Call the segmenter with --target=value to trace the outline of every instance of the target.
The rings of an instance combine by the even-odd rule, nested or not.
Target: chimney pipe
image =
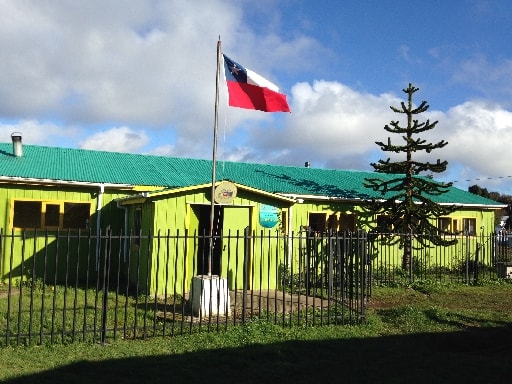
[[[305,163],[305,167],[308,168],[310,168],[310,162],[306,161]]]
[[[19,132],[15,132],[11,134],[11,137],[13,145],[13,152],[14,156],[19,157],[23,156],[22,139],[22,134]]]

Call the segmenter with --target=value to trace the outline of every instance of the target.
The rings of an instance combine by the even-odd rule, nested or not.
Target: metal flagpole
[[[221,59],[221,42],[220,35],[217,44],[217,61],[216,84],[215,107],[214,132],[213,139],[212,168],[211,202],[210,223],[209,251],[208,256],[208,276],[212,276],[212,262],[214,242],[214,229],[215,207],[215,193],[216,171],[216,157],[217,147],[218,119],[219,97],[220,67]]]

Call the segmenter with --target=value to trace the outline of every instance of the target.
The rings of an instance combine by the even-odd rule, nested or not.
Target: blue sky
[[[216,52],[217,38],[221,37],[223,53],[278,85],[287,94],[292,112],[272,114],[226,107],[225,86],[221,87],[218,155],[219,161],[243,161],[302,166],[308,160],[312,167],[371,170],[370,163],[388,157],[374,142],[388,139],[383,125],[403,117],[391,112],[389,105],[398,106],[405,96],[401,90],[410,82],[421,89],[415,94],[417,103],[427,100],[431,108],[420,120],[438,121],[437,127],[424,137],[431,141],[449,141],[447,146],[419,159],[448,160],[448,171],[435,177],[463,189],[473,184],[506,194],[512,194],[512,3],[500,0],[392,0],[369,1],[310,0],[197,0],[193,2],[174,0],[113,0],[67,1],[7,0],[0,2],[0,138],[7,143],[13,131],[22,131],[24,144],[32,144],[211,159],[214,115]]]

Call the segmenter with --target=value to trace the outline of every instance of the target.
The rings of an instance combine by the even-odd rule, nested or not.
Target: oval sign
[[[266,228],[272,228],[278,224],[279,220],[279,209],[273,206],[262,204],[259,211],[259,219],[260,225]]]
[[[221,204],[228,204],[233,201],[237,194],[237,189],[236,185],[231,182],[227,181],[222,181],[216,186],[214,199],[216,203]]]

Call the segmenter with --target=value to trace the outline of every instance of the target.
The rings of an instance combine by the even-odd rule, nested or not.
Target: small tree
[[[374,201],[369,205],[370,213],[386,215],[386,228],[376,228],[377,232],[386,231],[404,234],[397,237],[391,235],[382,237],[389,243],[395,243],[399,242],[400,248],[404,250],[402,261],[402,268],[409,270],[411,265],[412,255],[412,238],[415,237],[422,246],[455,244],[456,240],[447,240],[440,235],[437,228],[433,221],[439,217],[453,212],[455,208],[451,206],[444,206],[432,201],[430,197],[447,193],[451,183],[440,183],[433,180],[431,174],[445,171],[448,163],[438,159],[436,163],[422,162],[413,160],[413,154],[419,151],[431,152],[432,150],[446,146],[448,143],[443,140],[436,143],[428,143],[417,135],[436,127],[438,121],[432,122],[428,120],[420,123],[414,116],[428,111],[429,106],[425,100],[416,108],[413,104],[413,94],[419,90],[411,84],[402,91],[408,95],[408,103],[402,102],[399,108],[391,106],[393,112],[404,114],[407,119],[407,125],[403,128],[398,121],[393,121],[384,127],[386,131],[401,135],[404,142],[395,146],[388,137],[388,143],[376,142],[384,152],[405,153],[405,160],[400,161],[382,160],[371,164],[378,173],[394,174],[389,178],[365,178],[365,186],[381,193],[383,200]],[[427,173],[429,177],[419,176],[423,172]],[[417,236],[421,234],[430,236]]]

